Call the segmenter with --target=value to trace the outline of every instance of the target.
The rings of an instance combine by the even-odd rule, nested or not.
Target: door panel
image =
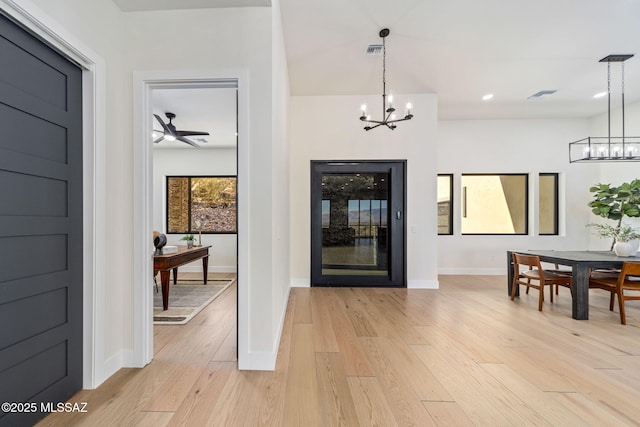
[[[312,228],[312,286],[405,286],[404,241],[404,162],[388,161],[363,161],[359,162],[312,162],[311,220]]]
[[[0,14],[0,128],[4,130],[0,143],[0,325],[4,325],[0,330],[0,402],[35,403],[39,411],[41,402],[58,402],[66,400],[82,387],[82,141],[81,70],[38,39]],[[31,425],[46,413],[0,413],[0,426]]]

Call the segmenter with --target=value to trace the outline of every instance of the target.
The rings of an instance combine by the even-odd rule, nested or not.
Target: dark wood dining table
[[[572,281],[572,291],[573,295],[572,304],[572,318],[579,320],[587,320],[589,317],[589,277],[591,269],[607,269],[620,268],[624,261],[640,262],[640,257],[636,256],[630,257],[617,257],[614,252],[606,251],[566,251],[544,250],[512,250],[507,252],[507,269],[508,293],[510,296],[513,282],[514,268],[513,264],[512,253],[519,253],[529,255],[535,255],[539,256],[541,261],[571,267]]]

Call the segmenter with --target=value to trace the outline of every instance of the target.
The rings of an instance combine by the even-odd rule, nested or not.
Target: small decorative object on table
[[[154,232],[154,245],[156,249],[154,255],[163,255],[163,247],[166,245],[167,241],[166,236],[167,235],[156,232]]]
[[[188,249],[189,248],[193,248],[194,244],[194,235],[192,234],[187,234],[180,239],[182,240],[186,240]]]

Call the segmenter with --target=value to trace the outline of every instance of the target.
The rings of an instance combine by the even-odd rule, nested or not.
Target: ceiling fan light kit
[[[608,97],[608,135],[605,137],[589,137],[573,142],[569,144],[569,151],[570,163],[579,162],[602,162],[625,161],[640,161],[640,137],[630,137],[625,135],[624,69],[624,62],[634,56],[633,54],[613,54],[599,60],[599,62],[606,62],[608,71],[607,90],[606,94]],[[622,136],[611,136],[611,65],[614,61],[620,63],[621,69],[621,114]]]
[[[173,113],[166,111],[165,116],[169,119],[169,123],[165,123],[157,114],[153,115],[163,128],[163,134],[154,140],[153,143],[158,143],[163,140],[172,141],[178,140],[194,147],[199,148],[199,145],[194,141],[186,137],[189,136],[210,135],[208,132],[198,131],[177,130],[172,121],[177,116]]]
[[[383,82],[382,105],[382,120],[373,120],[369,114],[367,114],[367,108],[366,104],[362,104],[360,120],[365,122],[364,130],[368,131],[377,127],[384,126],[392,130],[396,129],[396,123],[399,122],[409,120],[413,118],[412,109],[413,107],[411,103],[407,103],[406,105],[404,117],[396,119],[394,114],[396,110],[393,105],[393,98],[391,94],[387,95],[386,90],[386,37],[390,34],[390,30],[386,28],[380,30],[379,35],[382,39],[383,69]]]

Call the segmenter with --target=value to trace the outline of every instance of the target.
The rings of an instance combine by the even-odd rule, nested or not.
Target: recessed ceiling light
[[[595,98],[599,98],[603,97],[607,95],[607,92],[601,92],[596,94],[592,97]]]
[[[482,98],[483,101],[487,101],[492,99],[494,96],[493,94],[489,93],[490,94],[485,94]]]

